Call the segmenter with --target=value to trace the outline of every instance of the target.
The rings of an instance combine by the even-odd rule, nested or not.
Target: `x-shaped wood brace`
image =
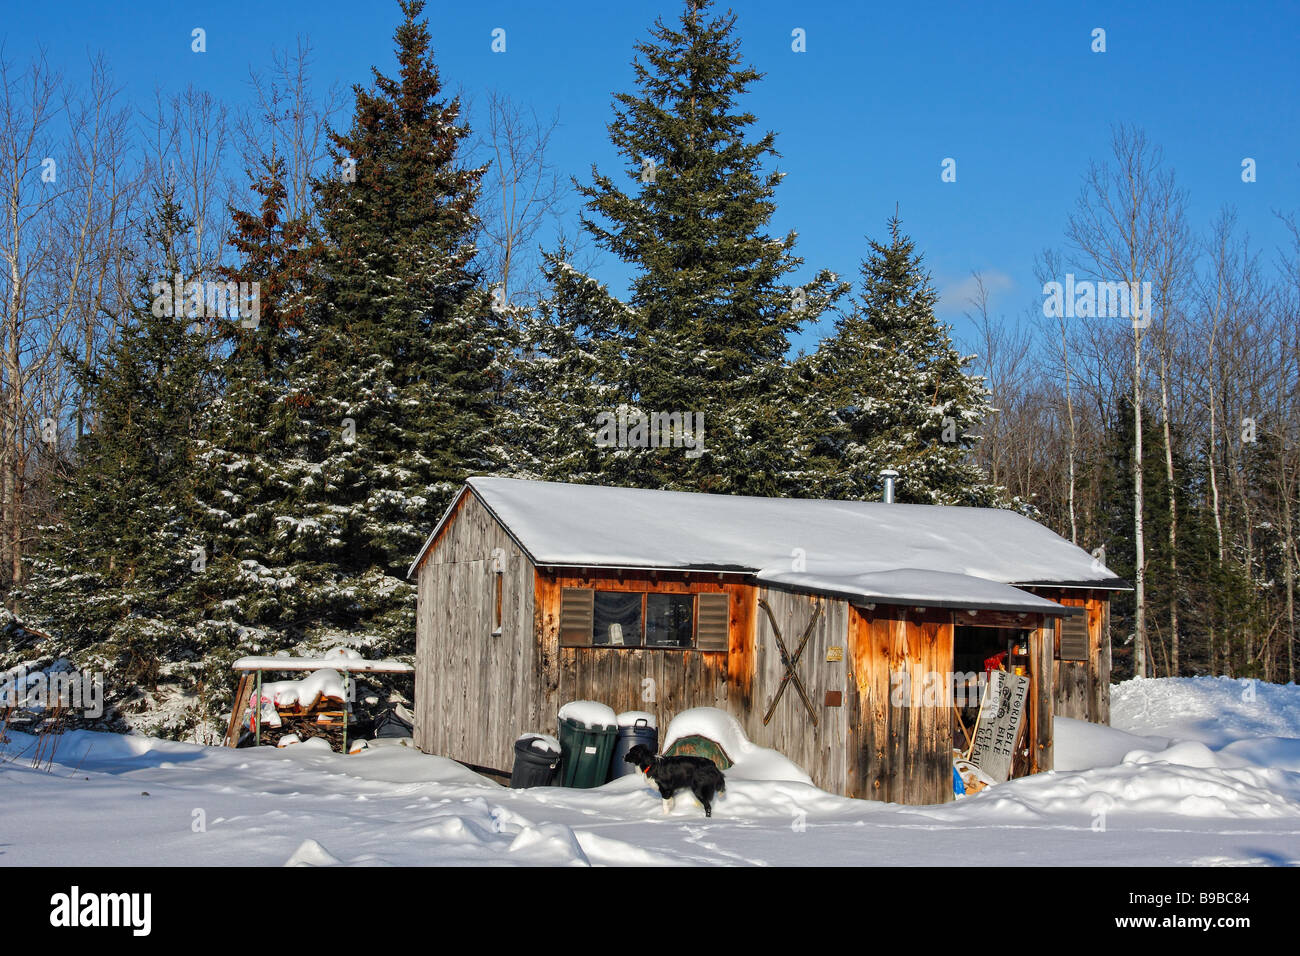
[[[811,619],[806,627],[795,654],[791,656],[783,640],[782,634],[769,605],[763,598],[757,602],[767,614],[786,670],[772,703],[763,719],[763,725],[768,724],[789,682],[793,682],[810,716],[815,727],[818,723],[818,718],[804,686],[796,671],[798,662],[822,612],[823,604],[819,601]]]

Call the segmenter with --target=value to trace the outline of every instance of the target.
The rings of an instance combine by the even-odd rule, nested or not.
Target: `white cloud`
[[[971,300],[975,296],[977,287],[976,279],[973,274],[968,274],[964,278],[943,284],[940,289],[937,310],[947,313],[962,314],[973,309]],[[1014,288],[1015,282],[1008,274],[996,269],[987,269],[980,273],[991,303],[1002,293]]]

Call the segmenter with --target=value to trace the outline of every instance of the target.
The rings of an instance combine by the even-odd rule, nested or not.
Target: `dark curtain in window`
[[[613,592],[599,591],[595,593],[594,608],[594,625],[593,644],[605,646],[640,646],[642,642],[642,594],[637,592]]]

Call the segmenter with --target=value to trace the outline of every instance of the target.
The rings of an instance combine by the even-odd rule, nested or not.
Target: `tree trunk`
[[[1170,676],[1176,677],[1180,675],[1179,652],[1179,631],[1178,598],[1179,586],[1177,552],[1177,499],[1173,461],[1168,380],[1168,351],[1161,355],[1160,367],[1162,412],[1166,470],[1169,498],[1169,517],[1170,579],[1169,583],[1170,621]]]
[[[1147,661],[1145,603],[1145,568],[1143,458],[1143,428],[1141,370],[1141,332],[1135,323],[1134,334],[1133,406],[1135,435],[1134,440],[1134,526],[1135,548],[1135,610],[1134,673],[1136,677],[1147,677]]]

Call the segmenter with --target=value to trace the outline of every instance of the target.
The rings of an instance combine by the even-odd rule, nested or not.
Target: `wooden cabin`
[[[661,728],[687,707],[714,706],[735,715],[752,741],[784,753],[829,792],[914,805],[953,799],[953,753],[975,718],[935,688],[944,675],[974,674],[996,657],[1030,677],[1025,726],[1013,776],[1052,768],[1054,715],[1108,722],[1110,593],[1127,585],[1086,552],[1022,515],[1004,510],[886,503],[752,498],[477,477],[466,482],[409,569],[418,579],[415,743],[424,751],[508,772],[515,738],[526,731],[556,732],[559,707],[579,698],[656,714]],[[781,646],[796,660],[793,680],[776,700],[786,671]]]

